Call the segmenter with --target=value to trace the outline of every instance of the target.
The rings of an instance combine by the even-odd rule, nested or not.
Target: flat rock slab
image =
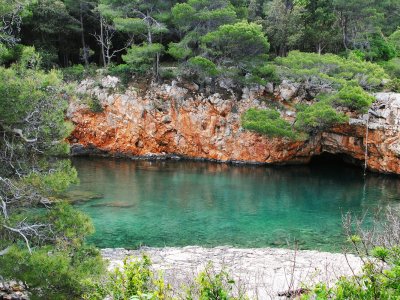
[[[318,282],[332,284],[342,275],[348,276],[361,271],[362,262],[357,256],[306,250],[295,251],[286,249],[268,248],[241,249],[230,247],[224,247],[206,248],[193,246],[178,248],[152,248],[144,247],[138,250],[128,250],[119,248],[113,249],[102,249],[102,256],[109,261],[109,269],[111,270],[122,265],[124,257],[141,257],[144,253],[151,258],[154,270],[162,271],[167,282],[171,284],[174,290],[178,291],[182,285],[188,285],[205,267],[210,261],[214,268],[217,271],[223,268],[230,274],[235,281],[235,290],[246,290],[251,299],[279,299],[278,293],[303,287],[309,287]]]

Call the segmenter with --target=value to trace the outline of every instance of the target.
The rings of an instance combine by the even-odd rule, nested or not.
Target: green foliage
[[[83,80],[84,78],[89,77],[94,77],[98,68],[95,64],[91,64],[85,67],[81,64],[77,64],[70,67],[65,68],[61,69],[61,71],[63,75],[63,79],[67,82],[77,81],[78,82]]]
[[[394,79],[388,82],[385,86],[386,89],[390,91],[399,93],[400,91],[400,79],[396,78],[397,79]]]
[[[123,85],[126,85],[131,81],[132,77],[132,71],[131,66],[130,66],[126,64],[120,64],[118,65],[110,65],[108,68],[108,72],[110,75],[119,77],[120,80]]]
[[[271,64],[261,64],[252,69],[252,72],[245,77],[245,83],[250,85],[255,83],[258,84],[263,85],[270,82],[275,83],[279,83],[280,79],[276,71],[276,69],[275,65]]]
[[[268,56],[269,44],[267,39],[263,34],[261,26],[253,23],[239,22],[239,23],[223,25],[219,27],[216,31],[210,32],[201,39],[204,48],[208,56],[212,57],[213,61],[217,64],[220,69],[229,69],[231,73],[233,68],[238,70],[234,73],[238,73],[242,76],[252,72],[256,68],[260,65],[264,65]],[[261,74],[262,70],[260,69],[258,73]]]
[[[69,81],[80,81],[84,78],[85,70],[84,66],[82,64],[78,64],[67,68],[62,69],[63,77],[64,75],[64,80]]]
[[[288,2],[278,0],[264,1],[264,13],[265,17],[263,21],[265,30],[269,40],[271,41],[273,50],[276,55],[285,56],[289,50],[293,50],[302,40],[303,36],[303,29],[301,17],[302,7],[297,5],[290,6]]]
[[[160,44],[144,44],[139,46],[135,45],[131,46],[127,51],[127,54],[123,55],[122,58],[131,69],[133,71],[142,74],[148,71],[153,68],[156,58],[157,54],[161,54],[163,50],[163,46]]]
[[[20,280],[29,286],[29,290],[32,295],[30,299],[50,299],[54,300],[69,299],[78,299],[82,294],[87,293],[88,283],[98,280],[102,273],[105,272],[105,266],[98,250],[86,246],[81,248],[77,251],[58,250],[48,246],[36,249],[31,255],[26,248],[25,250],[14,245],[7,255],[0,257],[1,272],[5,279],[16,280]]]
[[[291,139],[296,138],[296,134],[292,128],[290,123],[280,117],[280,113],[278,111],[270,109],[271,110],[263,110],[252,108],[245,112],[242,116],[242,127],[246,129],[254,131],[272,137],[287,137]]]
[[[93,95],[92,95],[88,104],[91,111],[95,113],[100,113],[104,111],[103,106],[102,106],[100,101],[97,96]]]
[[[193,52],[184,42],[178,43],[173,43],[171,42],[168,46],[168,54],[175,58],[175,59],[180,60],[186,59],[187,57],[191,56]]]
[[[214,31],[223,24],[231,24],[238,20],[235,9],[229,0],[190,0],[186,3],[177,3],[172,9],[172,18],[173,22],[184,35],[182,39],[178,42],[173,42],[169,44],[168,53],[179,60],[184,59],[192,55],[195,56],[201,54],[200,43],[201,38],[208,33]]]
[[[381,63],[381,65],[389,75],[393,78],[400,78],[400,58],[396,57],[398,58],[394,58],[386,62]]]
[[[321,131],[330,127],[337,124],[345,123],[348,119],[344,114],[336,111],[330,104],[325,101],[321,101],[306,107],[298,112],[295,125],[296,129],[310,133],[315,133]]]
[[[213,77],[217,76],[219,72],[218,71],[216,65],[211,61],[203,57],[197,56],[193,57],[188,60],[188,70],[192,77],[201,81],[202,82],[204,82],[206,77]]]
[[[364,112],[368,110],[368,109],[375,100],[373,96],[364,91],[361,87],[357,86],[344,86],[339,92],[332,96],[331,100],[332,99],[334,104],[347,107],[353,110],[356,110],[360,112]]]
[[[400,56],[400,29],[398,29],[390,35],[388,39],[393,46],[394,46],[397,53],[397,56]]]
[[[383,79],[388,77],[382,67],[376,64],[370,62],[366,62],[358,59],[348,59],[331,54],[320,55],[313,53],[305,53],[297,51],[291,51],[287,57],[278,58],[274,61],[278,67],[278,72],[282,78],[288,78],[298,82],[316,80],[321,84],[327,84],[337,89],[347,84],[359,85],[367,90],[377,89],[382,83]]]
[[[205,269],[205,270],[200,273],[197,278],[196,283],[197,284],[190,287],[187,292],[186,299],[196,299],[203,300],[216,299],[227,300],[244,299],[244,296],[234,297],[232,295],[233,286],[236,282],[232,279],[226,271],[222,270],[219,272],[215,272],[211,264],[208,264]]]
[[[54,169],[47,173],[41,173],[31,172],[28,176],[24,178],[24,182],[31,185],[42,192],[48,195],[59,194],[65,191],[71,184],[78,183],[77,171],[72,166],[70,160],[61,160],[53,165]]]
[[[393,58],[397,55],[396,50],[396,46],[392,43],[388,41],[378,34],[377,36],[374,36],[370,42],[370,44],[369,48],[368,48],[363,51],[365,54],[365,58],[371,61],[387,61]]]
[[[372,255],[376,258],[375,260],[367,259],[364,264],[363,269],[361,274],[348,278],[342,277],[333,287],[329,288],[324,284],[320,284],[315,287],[312,292],[302,297],[302,299],[349,299],[396,299],[400,298],[400,248],[396,247],[388,248],[378,246],[372,249]],[[385,268],[383,264],[386,264]]]
[[[169,296],[170,287],[164,283],[163,278],[157,278],[150,268],[152,262],[145,254],[141,260],[128,260],[128,257],[124,260],[122,268],[117,268],[109,274],[109,276],[103,284],[94,285],[95,289],[90,293],[86,294],[84,298],[94,300],[101,300],[110,295],[114,300],[154,300],[169,299],[168,294]]]

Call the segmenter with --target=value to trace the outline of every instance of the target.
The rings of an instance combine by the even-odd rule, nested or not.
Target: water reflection
[[[400,205],[400,182],[399,178],[370,174],[364,179],[361,170],[344,165],[337,165],[290,166],[276,168],[264,167],[234,166],[213,163],[181,161],[137,161],[87,158],[73,159],[81,180],[81,185],[74,188],[105,195],[102,199],[85,202],[78,205],[93,217],[97,232],[90,240],[101,247],[135,247],[139,245],[160,246],[172,246],[201,245],[205,246],[230,245],[247,247],[284,246],[289,238],[299,240],[301,248],[331,250],[338,250],[343,241],[341,230],[341,218],[342,212],[352,211],[360,214],[366,211],[374,211],[379,207]]]

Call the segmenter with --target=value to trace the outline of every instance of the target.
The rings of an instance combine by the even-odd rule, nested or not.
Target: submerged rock
[[[63,196],[64,200],[65,198],[69,203],[83,202],[100,199],[104,197],[105,196],[99,193],[95,193],[90,191],[76,190],[70,190],[72,191],[67,191]]]
[[[94,207],[106,207],[123,208],[128,208],[135,207],[135,204],[132,204],[124,202],[120,202],[116,201],[118,202],[113,202],[103,203],[93,204],[89,206]]]

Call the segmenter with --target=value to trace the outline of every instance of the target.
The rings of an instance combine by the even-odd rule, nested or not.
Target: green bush
[[[315,133],[321,131],[330,127],[336,124],[344,123],[349,119],[342,113],[337,112],[327,101],[321,101],[307,107],[297,113],[297,117],[295,125],[296,129],[310,133]]]
[[[208,264],[205,269],[198,276],[195,283],[188,289],[185,299],[190,299],[209,300],[214,299],[229,300],[233,300],[246,299],[246,297],[239,292],[238,296],[233,296],[233,289],[235,282],[229,275],[226,271],[222,270],[218,272],[214,271],[212,264]]]
[[[162,53],[164,49],[163,45],[156,43],[152,44],[134,45],[127,49],[127,53],[124,55],[122,55],[122,58],[126,64],[130,67],[132,71],[141,74],[143,74],[151,70],[155,62],[156,55]]]
[[[396,48],[395,44],[391,42],[384,39],[381,35],[376,35],[378,36],[374,36],[370,42],[370,47],[362,52],[366,53],[365,54],[366,59],[372,61],[387,61],[395,57],[396,55]]]
[[[360,112],[364,112],[368,110],[368,109],[375,100],[373,96],[364,91],[361,87],[357,86],[350,86],[346,85],[337,93],[332,96],[332,100],[334,104],[350,108],[350,109],[359,111]]]
[[[132,77],[132,70],[130,66],[126,64],[122,64],[118,65],[110,65],[108,68],[108,72],[111,76],[115,76],[118,77],[123,85],[126,85],[131,81]]]
[[[262,85],[264,85],[269,82],[275,83],[279,83],[280,79],[278,75],[276,70],[276,66],[272,64],[265,64],[260,66],[253,69],[251,74],[250,75],[245,77],[245,83],[250,84],[254,84],[254,83]]]
[[[301,298],[304,300],[313,299],[352,299],[356,300],[379,299],[400,299],[400,248],[396,246],[389,248],[379,246],[372,249],[371,253],[373,257],[364,260],[364,266],[361,274],[349,278],[343,277],[332,287],[328,288],[326,284],[319,284],[309,293]]]
[[[92,95],[88,104],[91,111],[95,113],[98,113],[103,112],[104,109],[103,108],[101,104],[99,99],[96,96]]]
[[[361,259],[362,265],[362,271],[350,277],[342,277],[332,288],[323,283],[319,284],[306,295],[302,297],[303,300],[307,299],[337,299],[372,300],[379,299],[383,300],[400,299],[400,237],[395,233],[399,231],[400,217],[399,210],[388,208],[385,213],[379,213],[373,221],[367,225],[364,221],[354,217],[349,213],[343,216],[343,228],[352,249]]]
[[[262,109],[251,108],[245,112],[242,116],[242,127],[246,129],[254,131],[258,133],[264,134],[271,137],[287,137],[293,140],[297,136],[290,124],[290,123],[280,117],[280,113],[278,111],[270,109],[268,110],[260,110]]]
[[[386,84],[385,88],[390,91],[400,93],[400,79],[396,78],[390,81]]]
[[[93,291],[92,291],[84,296],[85,299],[96,300],[102,300],[108,296],[115,300],[152,300],[171,299],[168,296],[170,291],[170,287],[164,283],[163,279],[158,277],[150,270],[151,262],[145,254],[141,260],[128,261],[128,257],[124,260],[122,269],[116,268],[102,283],[93,285]]]
[[[399,78],[400,76],[400,58],[396,57],[398,58],[394,58],[386,62],[381,63],[382,66],[389,75],[393,78]]]
[[[84,78],[85,74],[85,69],[83,65],[79,64],[75,65],[73,65],[73,66],[62,69],[63,77],[64,75],[64,80],[69,81],[80,81]]]
[[[47,234],[38,239],[31,238],[30,242],[32,252],[31,254],[24,243],[15,243],[7,254],[0,257],[1,275],[7,280],[18,280],[28,285],[28,290],[32,295],[31,299],[77,299],[89,291],[91,282],[98,282],[105,271],[105,264],[98,250],[90,246],[85,245],[85,237],[89,234],[93,233],[94,229],[89,217],[65,203],[60,203],[51,210],[45,212],[39,211],[32,211],[13,216],[14,219],[23,219],[27,222],[39,224],[47,222],[51,225]]]
[[[70,67],[65,68],[61,69],[65,81],[80,81],[87,77],[93,77],[95,76],[98,69],[97,65],[93,64],[88,65],[85,69],[84,65],[78,64]]]
[[[87,247],[82,248],[77,251],[67,251],[57,250],[52,247],[45,247],[35,250],[31,255],[26,248],[21,248],[14,246],[7,255],[0,257],[1,271],[3,276],[11,280],[19,280],[25,283],[29,288],[31,295],[31,299],[77,299],[82,295],[87,292],[88,282],[98,280],[100,276],[106,269],[98,250]]]
[[[306,53],[298,51],[291,51],[287,57],[276,58],[275,63],[278,67],[278,72],[282,79],[287,78],[295,82],[314,81],[334,87],[335,89],[339,89],[343,86],[351,82],[355,85],[359,85],[365,89],[370,90],[377,89],[382,83],[383,79],[388,78],[383,68],[376,64],[369,62],[365,62],[353,55],[349,58],[345,58],[332,54],[319,55],[315,53]]]

